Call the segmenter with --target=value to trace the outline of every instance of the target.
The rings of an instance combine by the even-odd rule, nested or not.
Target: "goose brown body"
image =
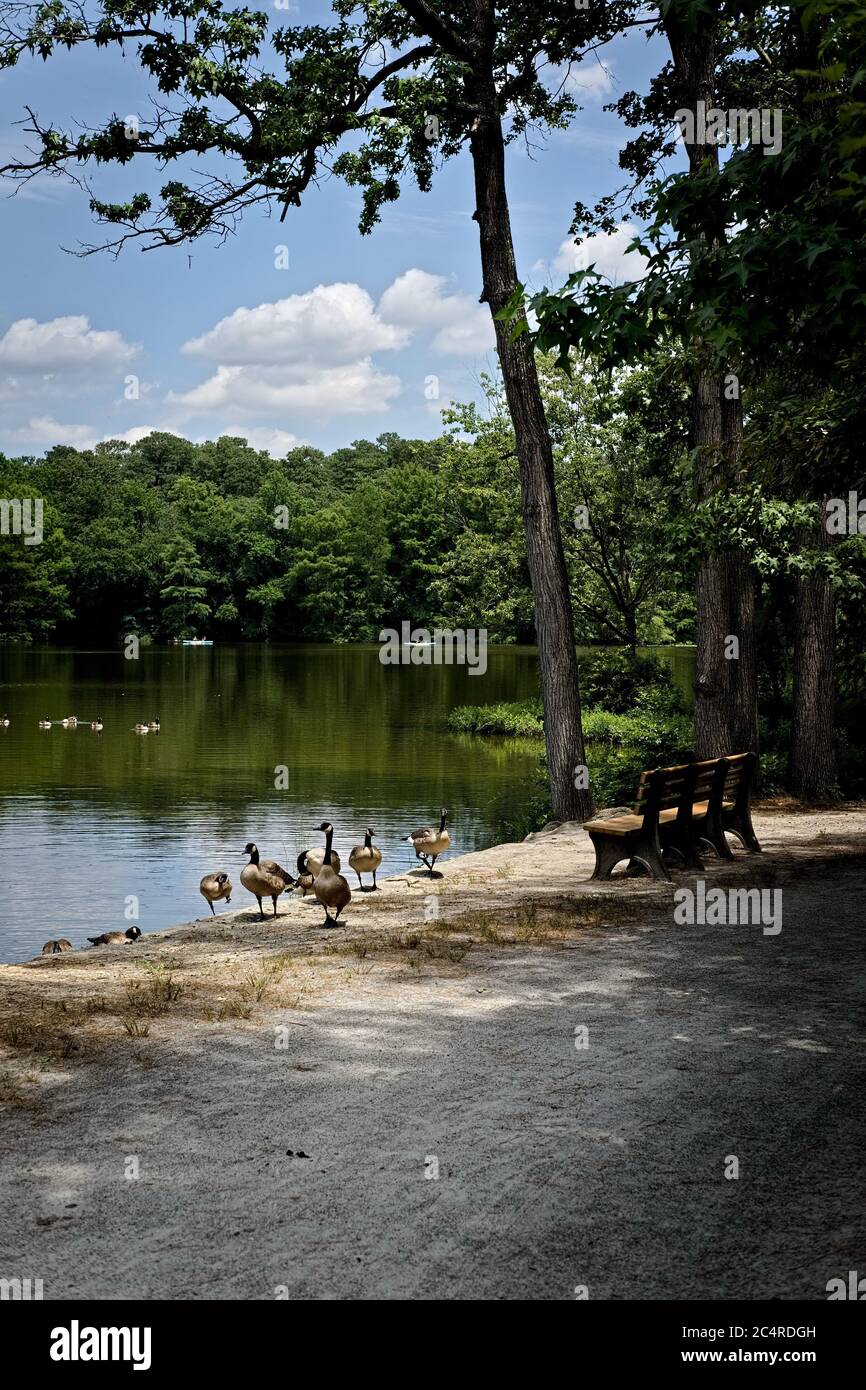
[[[221,900],[230,901],[233,886],[227,873],[222,871],[205,875],[200,881],[200,892],[208,902],[213,915],[215,915],[214,903]]]
[[[49,940],[43,947],[41,954],[46,955],[60,953],[74,949],[73,945],[68,939],[62,938]]]
[[[298,856],[298,868],[301,873],[308,872],[315,880],[325,860],[326,848],[320,848],[309,850]],[[338,852],[332,849],[331,854],[331,866],[338,875],[341,869],[341,861]]]
[[[382,863],[382,854],[380,849],[372,845],[372,838],[375,834],[374,830],[368,826],[365,836],[364,844],[353,847],[349,857],[349,865],[355,872],[358,878],[359,886],[363,890],[361,875],[365,873],[372,873],[373,879],[373,891],[377,891],[376,873]]]
[[[93,945],[128,944],[135,942],[142,934],[140,928],[133,926],[123,932],[115,931],[102,934],[88,939]]]
[[[325,910],[325,921],[321,926],[333,928],[338,925],[339,914],[351,899],[351,890],[347,881],[343,876],[334,870],[332,863],[334,856],[331,848],[333,836],[333,826],[329,823],[323,822],[318,828],[326,834],[326,844],[323,862],[314,880],[314,894]],[[333,910],[334,918],[330,915]]]
[[[429,826],[418,829],[407,837],[407,842],[413,845],[417,858],[427,865],[431,877],[433,877],[433,867],[437,858],[450,848],[451,841],[447,826],[447,809],[443,807],[440,811],[440,823],[438,829]]]
[[[277,916],[277,898],[288,888],[294,886],[295,881],[289,873],[274,861],[260,859],[257,846],[250,841],[245,848],[244,852],[250,855],[250,860],[243,868],[240,877],[241,884],[257,898],[261,918],[265,919],[261,901],[265,897],[270,897],[273,903],[273,915]]]

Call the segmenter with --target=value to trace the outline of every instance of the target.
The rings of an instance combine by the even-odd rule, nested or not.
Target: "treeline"
[[[44,540],[33,547],[10,535],[0,542],[0,630],[6,638],[109,643],[132,631],[160,641],[197,633],[219,640],[367,641],[404,620],[427,625],[486,627],[492,642],[533,642],[534,630],[513,434],[496,386],[486,383],[486,410],[464,407],[452,412],[442,438],[427,442],[386,434],[330,453],[303,445],[278,462],[236,437],[198,445],[169,434],[153,434],[133,446],[116,440],[86,451],[55,446],[44,459],[0,459],[0,496],[44,498]],[[680,426],[660,428],[649,407],[636,416],[631,410],[637,383],[564,382],[548,363],[551,414],[557,419],[557,466],[578,633],[580,640],[630,643],[692,639],[689,573],[666,570],[664,558],[665,491],[684,435]],[[575,508],[590,497],[593,531],[575,526]],[[658,377],[650,369],[640,375],[644,391],[654,394]]]

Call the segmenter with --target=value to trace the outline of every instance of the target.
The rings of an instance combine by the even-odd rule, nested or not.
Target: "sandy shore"
[[[757,927],[676,926],[671,915],[675,884],[587,884],[593,854],[581,828],[565,824],[525,841],[442,862],[441,879],[411,870],[383,881],[379,894],[354,894],[344,930],[324,932],[315,900],[282,899],[278,920],[259,923],[255,902],[121,946],[0,967],[1,1276],[42,1277],[46,1297],[143,1298],[569,1298],[582,1283],[593,1297],[825,1297],[825,1281],[866,1261],[860,1178],[866,1037],[863,1014],[861,886],[866,855],[866,807],[811,813],[765,811],[754,818],[766,854],[706,868],[713,885],[779,885],[784,892],[784,930],[771,939]],[[722,1177],[729,1155],[740,1158],[740,1180]]]

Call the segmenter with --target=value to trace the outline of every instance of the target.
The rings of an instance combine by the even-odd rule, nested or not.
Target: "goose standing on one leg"
[[[450,848],[451,841],[447,826],[447,809],[443,807],[440,811],[440,822],[438,830],[434,827],[425,827],[417,830],[405,838],[407,842],[413,845],[417,858],[427,865],[431,879],[434,875],[434,866],[437,858]]]
[[[382,862],[382,854],[380,850],[372,845],[372,838],[376,832],[368,826],[365,836],[364,843],[353,848],[349,857],[349,865],[356,873],[361,891],[377,891],[376,873]],[[363,872],[371,872],[373,877],[373,887],[368,890],[364,888],[361,877]]]
[[[318,828],[326,834],[326,844],[323,862],[314,880],[314,892],[317,899],[324,908],[326,916],[322,927],[337,927],[339,914],[351,899],[351,891],[347,880],[333,869],[332,860],[337,857],[332,853],[333,825],[324,821]],[[329,909],[334,909],[334,919],[330,917]]]
[[[218,873],[205,875],[200,881],[200,892],[209,904],[212,914],[216,915],[214,905],[216,901],[224,900],[230,903],[232,884],[228,874],[224,872]]]
[[[275,861],[260,860],[258,848],[252,841],[245,846],[244,853],[251,855],[249,861],[244,867],[240,876],[241,884],[257,898],[261,920],[265,918],[261,901],[265,897],[271,897],[273,904],[273,917],[277,916],[277,898],[286,888],[294,886],[295,879]]]

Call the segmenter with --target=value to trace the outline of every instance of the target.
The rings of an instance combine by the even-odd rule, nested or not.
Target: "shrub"
[[[515,703],[502,703],[478,706],[460,706],[451,711],[447,720],[448,727],[454,732],[470,733],[484,735],[501,735],[543,737],[542,704],[540,697]]]
[[[655,656],[632,656],[630,652],[617,649],[602,649],[577,656],[582,704],[585,709],[602,709],[614,714],[624,714],[637,708],[663,709],[670,713],[682,713],[685,707],[681,693],[674,684],[668,667]]]

